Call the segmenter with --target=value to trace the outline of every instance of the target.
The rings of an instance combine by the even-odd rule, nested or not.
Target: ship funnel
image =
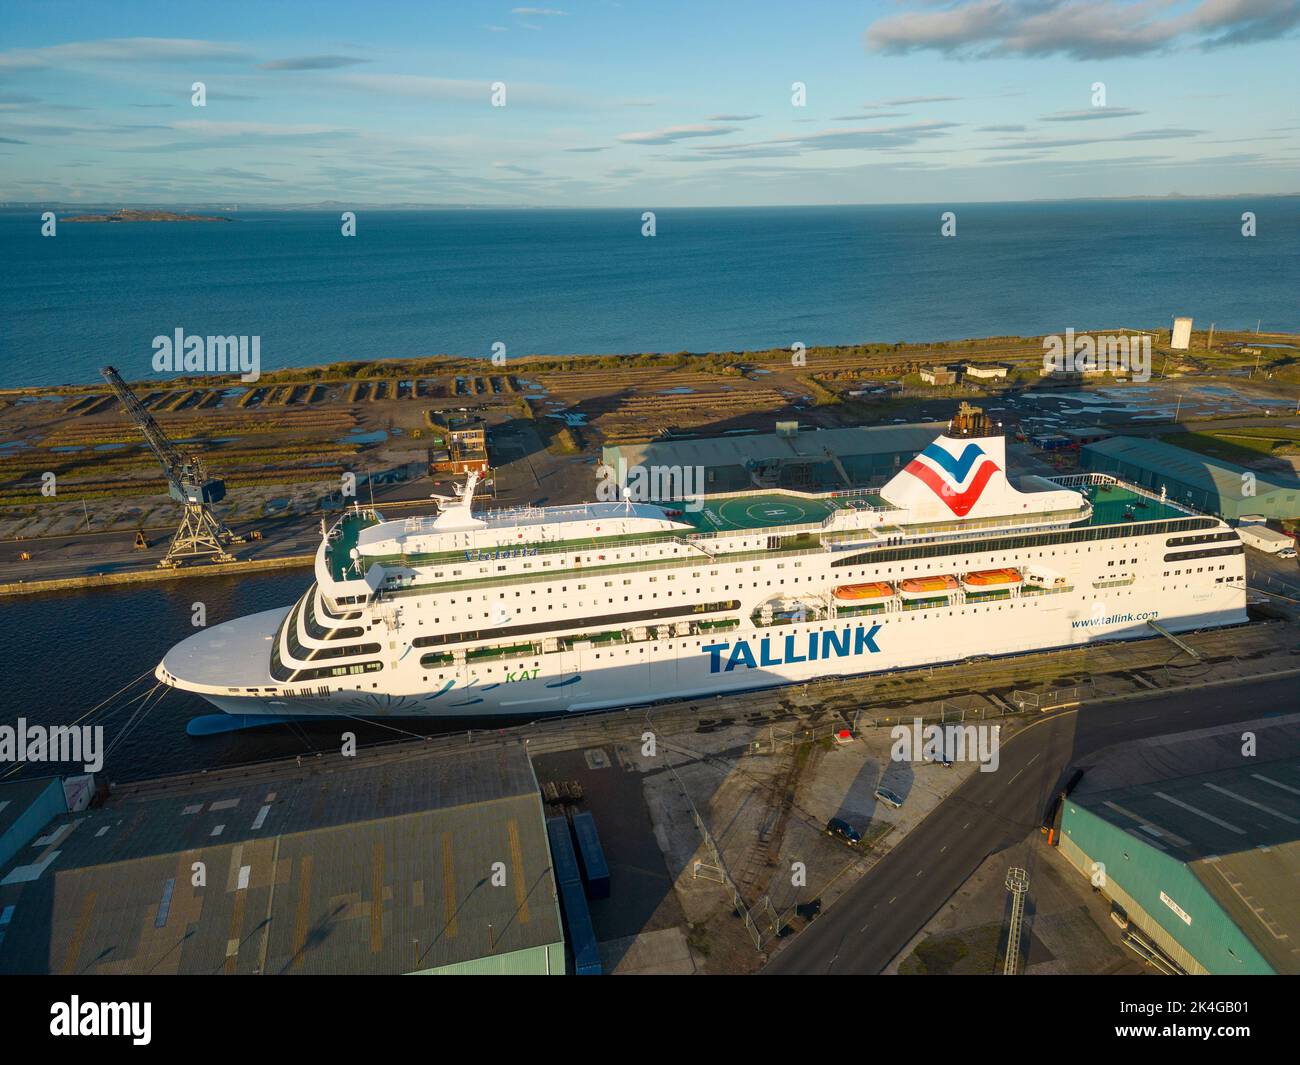
[[[1006,441],[979,409],[963,404],[953,420],[950,432],[936,438],[882,488],[879,494],[892,505],[911,512],[911,522],[949,522],[959,519],[1032,514],[1051,510],[1076,511],[1085,503],[1079,493],[1068,490],[1029,493],[1017,490],[1007,479]]]

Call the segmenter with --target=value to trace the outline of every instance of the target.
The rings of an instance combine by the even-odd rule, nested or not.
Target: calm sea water
[[[204,602],[209,625],[294,602],[311,580],[307,569],[282,574],[196,578],[181,581],[5,599],[0,609],[0,725],[13,725],[21,716],[31,725],[70,725],[124,687],[131,686],[125,694],[109,702],[85,723],[103,725],[111,750],[103,770],[106,780],[120,781],[338,749],[342,729],[348,728],[365,744],[402,738],[393,728],[359,722],[300,722],[210,737],[190,738],[184,730],[191,717],[220,712],[197,696],[171,689],[132,722],[142,703],[129,700],[153,687],[152,670],[170,647],[195,632],[191,620],[193,603]],[[404,730],[425,735],[487,725],[486,721],[427,721],[396,723]],[[41,765],[22,768],[20,778],[82,771],[70,765]]]
[[[0,609],[0,643],[8,652],[0,657],[0,724],[12,724],[21,716],[30,724],[68,724],[154,667],[169,647],[192,633],[191,604],[203,600],[210,624],[292,602],[300,594],[310,576],[305,572],[270,577],[197,579],[121,588],[6,599]],[[104,725],[107,742],[118,744],[104,767],[109,780],[122,780],[302,752],[302,739],[287,735],[249,733],[193,740],[183,731],[189,718],[216,710],[197,697],[172,690],[123,737],[137,704],[109,713],[127,700],[116,700],[86,723]],[[22,776],[40,775],[54,768],[24,768]],[[152,679],[133,686],[128,696],[149,689]]]
[[[642,238],[640,210],[360,212],[356,238],[343,238],[337,213],[238,212],[230,224],[60,224],[56,238],[40,237],[39,211],[0,212],[0,387],[92,381],[110,360],[130,379],[150,376],[151,339],[164,333],[260,335],[264,369],[342,359],[441,354],[485,357],[499,340],[511,355],[736,349],[1059,332],[1068,327],[1165,327],[1173,314],[1194,316],[1199,325],[1300,331],[1300,197],[1248,201],[1142,201],[1001,205],[659,210],[656,237]],[[939,237],[940,211],[957,211],[957,237]],[[1242,237],[1240,215],[1249,208],[1258,215],[1258,236]]]

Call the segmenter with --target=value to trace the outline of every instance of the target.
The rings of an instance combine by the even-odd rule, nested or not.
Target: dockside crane
[[[244,542],[242,538],[232,533],[211,509],[213,504],[220,502],[225,496],[224,480],[208,477],[203,461],[198,455],[179,451],[113,367],[107,366],[100,372],[128,414],[140,429],[148,445],[160,463],[169,484],[169,495],[183,506],[183,516],[159,567],[175,568],[192,558],[209,558],[215,562],[235,562],[235,558],[227,549],[228,544]]]

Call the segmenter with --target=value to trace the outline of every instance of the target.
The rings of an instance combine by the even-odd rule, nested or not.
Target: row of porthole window
[[[1000,611],[1004,609],[1011,609],[1022,608],[1035,605],[1031,602],[1010,602],[1004,601],[995,605],[960,608],[959,613],[964,615],[969,610],[972,614],[982,612]],[[876,615],[872,616],[872,624],[888,625],[891,620],[897,621],[906,620],[913,622],[928,615],[929,610],[920,610],[912,613],[905,618],[898,618],[892,619],[881,617],[877,622]],[[689,648],[690,644],[686,642],[679,643],[671,642],[664,644],[655,642],[651,645],[653,650],[657,651],[664,648],[673,649],[684,649]],[[1134,590],[1130,589],[1125,591],[1118,591],[1107,594],[1104,598],[1113,599],[1120,595],[1134,595]],[[510,672],[528,668],[524,666],[502,666],[502,672]],[[614,658],[614,652],[595,652],[594,659],[600,659],[603,653],[607,653]],[[1095,593],[1082,597],[1095,599],[1103,597]],[[703,641],[696,640],[695,645],[696,649],[703,646]],[[446,674],[441,673],[436,675],[438,680],[446,679]],[[630,655],[632,649],[624,648],[624,656]],[[827,626],[818,626],[815,631],[823,631]],[[645,647],[638,648],[638,653],[645,654]],[[540,668],[536,660],[531,668]],[[488,666],[485,671],[492,672],[494,667]],[[425,675],[424,680],[429,681],[429,677]],[[832,630],[840,627],[832,625]],[[810,627],[809,632],[814,631]]]

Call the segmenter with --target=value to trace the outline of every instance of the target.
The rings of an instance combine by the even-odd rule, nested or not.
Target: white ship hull
[[[839,621],[734,629],[704,644],[727,644],[715,654],[696,646],[697,638],[648,641],[628,647],[636,662],[596,661],[594,648],[544,655],[535,676],[532,669],[478,674],[467,668],[431,690],[408,693],[341,691],[324,696],[266,697],[204,695],[213,705],[231,714],[286,716],[443,717],[531,718],[691,698],[708,697],[837,677],[863,676],[862,706],[871,706],[870,675],[952,663],[980,656],[1002,656],[1154,636],[1147,617],[1174,633],[1245,623],[1244,589],[1219,585],[1217,592],[1202,596],[1124,597],[1133,605],[1117,606],[1115,615],[1095,614],[1094,600],[1067,593],[1033,596],[986,605],[892,611]],[[879,625],[870,642],[879,649],[852,653],[855,632],[870,632]],[[737,643],[745,642],[756,664],[748,667],[742,655],[728,671]],[[836,654],[847,629],[850,654]],[[827,647],[826,631],[836,632],[840,642]],[[819,656],[807,658],[813,636]]]

